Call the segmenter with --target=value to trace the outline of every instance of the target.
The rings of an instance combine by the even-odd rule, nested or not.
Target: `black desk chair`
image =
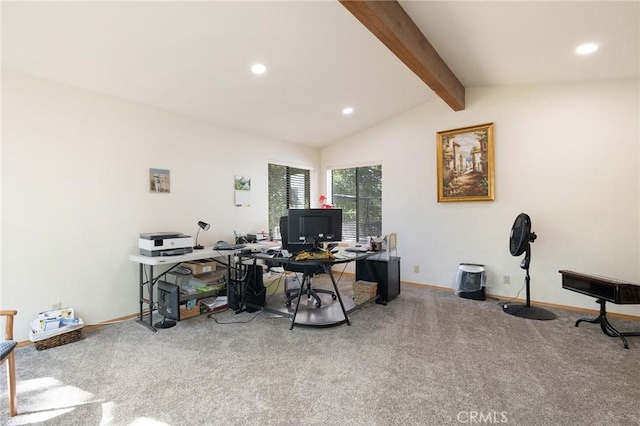
[[[282,265],[286,271],[303,273],[303,282],[300,283],[300,289],[287,290],[285,293],[286,297],[285,305],[288,307],[291,306],[293,300],[297,299],[300,295],[306,293],[308,298],[314,297],[316,307],[320,308],[322,304],[318,293],[330,294],[333,300],[337,299],[335,292],[331,290],[321,289],[316,289],[312,288],[312,277],[316,275],[325,273],[323,267],[319,265],[309,266],[286,264]],[[291,252],[292,248],[288,243],[288,216],[282,216],[280,219],[280,229],[282,241],[282,248]],[[303,249],[309,249],[313,247],[309,245]]]

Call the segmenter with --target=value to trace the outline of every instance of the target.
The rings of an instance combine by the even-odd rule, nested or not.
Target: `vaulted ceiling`
[[[350,9],[336,0],[319,1],[182,2],[1,2],[2,69],[41,78],[156,107],[265,137],[320,147],[348,136],[429,101],[443,102],[456,110],[439,86],[427,85],[421,71],[433,72],[437,81],[443,71],[425,63],[408,64],[406,59],[390,50]],[[640,77],[640,3],[607,1],[501,2],[469,1],[402,1],[398,3],[462,86],[469,88],[486,86],[527,85]],[[586,58],[575,54],[574,48],[582,42],[597,42],[601,49]],[[263,75],[252,75],[250,66],[259,61],[268,68]],[[350,105],[355,111],[346,117],[341,111]]]

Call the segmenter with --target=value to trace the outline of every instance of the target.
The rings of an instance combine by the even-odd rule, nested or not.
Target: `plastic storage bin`
[[[485,292],[486,282],[484,265],[464,263],[461,263],[458,268],[455,281],[455,294],[462,298],[477,300],[485,300],[486,298]]]

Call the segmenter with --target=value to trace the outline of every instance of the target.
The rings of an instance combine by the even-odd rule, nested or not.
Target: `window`
[[[331,176],[332,204],[337,208],[343,209],[343,240],[365,242],[369,236],[380,236],[382,232],[382,165],[376,165],[362,167],[331,170]]]
[[[271,230],[278,226],[280,217],[286,215],[289,208],[310,208],[310,171],[308,170],[273,164],[268,164],[269,213],[269,229]]]

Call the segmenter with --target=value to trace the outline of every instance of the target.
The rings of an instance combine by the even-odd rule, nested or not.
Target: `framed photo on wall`
[[[170,170],[164,169],[150,168],[149,172],[150,192],[155,193],[170,193]]]
[[[477,201],[494,201],[494,154],[493,123],[479,125],[444,131],[437,133],[437,168],[438,202]]]

